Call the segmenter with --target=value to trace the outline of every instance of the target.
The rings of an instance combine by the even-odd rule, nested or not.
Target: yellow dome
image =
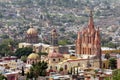
[[[27,34],[37,34],[37,30],[31,27],[31,29],[30,27],[27,31]]]
[[[25,71],[26,74],[30,72],[30,70],[28,69],[26,70]]]
[[[28,59],[39,59],[39,55],[35,53],[31,53],[28,57]]]

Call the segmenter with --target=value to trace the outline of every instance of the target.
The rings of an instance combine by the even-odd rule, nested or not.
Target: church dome
[[[48,58],[58,58],[63,57],[63,55],[59,53],[54,50],[53,52],[48,54]]]
[[[28,59],[39,59],[40,58],[38,54],[34,53],[31,53],[28,57]]]
[[[27,30],[27,34],[37,34],[37,30],[32,27]]]

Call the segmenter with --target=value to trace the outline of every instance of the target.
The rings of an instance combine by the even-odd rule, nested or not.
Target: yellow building
[[[27,64],[31,64],[36,63],[40,61],[40,56],[36,53],[31,53],[27,58]]]
[[[99,60],[97,59],[85,59],[79,58],[75,56],[71,56],[70,54],[63,54],[59,53],[54,50],[53,52],[48,54],[48,61],[49,59],[48,64],[48,70],[47,68],[48,71],[52,70],[56,72],[59,72],[60,68],[64,68],[62,69],[66,72],[63,74],[67,74],[68,70],[69,72],[71,68],[78,67],[83,70],[87,68],[93,68],[91,69],[98,68],[99,68]]]

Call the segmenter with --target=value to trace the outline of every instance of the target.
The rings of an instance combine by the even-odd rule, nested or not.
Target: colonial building
[[[86,58],[91,57],[89,58],[93,57],[97,56],[97,57],[101,55],[101,47],[100,42],[101,44],[100,39],[100,33],[99,28],[95,29],[93,20],[93,16],[92,11],[90,11],[89,22],[88,21],[88,26],[81,31],[78,32],[78,35],[76,41],[76,54],[82,58]]]
[[[52,29],[50,36],[51,34],[50,38],[51,37],[50,43],[51,42],[49,46],[49,44],[39,43],[38,40],[38,34],[37,30],[32,27],[31,27],[27,30],[26,35],[25,42],[19,43],[19,48],[29,47],[33,48],[33,50],[37,53],[42,52],[49,53],[54,51],[52,50],[54,50],[61,53],[68,53],[68,47],[66,46],[59,46],[58,43],[58,34],[56,30],[57,29]]]

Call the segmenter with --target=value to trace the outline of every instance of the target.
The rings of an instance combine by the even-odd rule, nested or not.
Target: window
[[[67,65],[65,65],[65,70],[67,70]]]
[[[90,55],[91,53],[91,47],[90,49]]]
[[[50,66],[50,69],[52,69],[52,66]]]
[[[28,63],[29,65],[29,60]]]
[[[60,59],[59,60],[60,62]]]
[[[52,60],[55,61],[55,59]]]
[[[56,69],[57,71],[57,67],[56,65]]]

